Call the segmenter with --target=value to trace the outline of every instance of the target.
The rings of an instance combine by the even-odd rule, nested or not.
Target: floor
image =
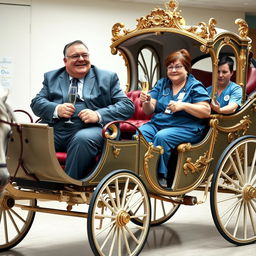
[[[162,225],[150,228],[148,239],[140,255],[145,256],[158,256],[162,255],[181,256],[217,256],[227,255],[238,256],[242,255],[251,256],[256,256],[256,243],[250,245],[238,247],[226,241],[218,232],[212,220],[209,202],[208,201],[203,204],[194,206],[181,206],[173,217],[169,221]],[[37,213],[33,224],[29,232],[22,242],[10,251],[0,253],[0,256],[53,256],[57,255],[66,256],[93,256],[87,237],[86,228],[86,219],[41,213]]]

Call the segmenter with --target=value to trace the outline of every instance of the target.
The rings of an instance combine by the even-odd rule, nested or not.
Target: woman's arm
[[[140,95],[140,102],[141,100],[143,110],[145,114],[150,115],[155,111],[156,102],[158,102],[154,99],[152,99],[150,95],[142,91]]]
[[[171,101],[168,106],[169,109],[173,112],[181,111],[181,110],[185,111],[190,114],[198,118],[208,118],[210,117],[211,109],[210,104],[206,101],[204,101],[196,103],[191,103],[175,101]]]

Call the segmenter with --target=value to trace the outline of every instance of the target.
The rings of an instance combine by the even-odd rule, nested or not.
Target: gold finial
[[[248,25],[245,20],[244,20],[240,18],[235,20],[235,24],[239,25],[239,29],[238,29],[240,37],[242,38],[246,38],[248,35]]]

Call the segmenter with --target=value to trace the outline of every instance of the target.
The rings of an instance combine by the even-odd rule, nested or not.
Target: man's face
[[[63,59],[66,67],[66,69],[69,75],[75,78],[81,78],[85,76],[89,71],[91,67],[91,62],[90,62],[88,50],[84,45],[80,44],[76,44],[71,46],[67,49],[66,55]]]
[[[229,66],[228,64],[223,64],[218,67],[218,86],[222,87],[226,87],[228,85],[233,74],[234,73],[230,71]]]

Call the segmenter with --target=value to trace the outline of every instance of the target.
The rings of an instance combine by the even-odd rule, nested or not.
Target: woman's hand
[[[183,102],[177,101],[170,101],[167,107],[167,109],[168,109],[172,110],[170,111],[174,113],[179,111],[184,110],[184,106]]]
[[[143,91],[141,91],[140,95],[140,99],[141,103],[148,102],[150,102],[151,98],[151,96],[147,93]]]

